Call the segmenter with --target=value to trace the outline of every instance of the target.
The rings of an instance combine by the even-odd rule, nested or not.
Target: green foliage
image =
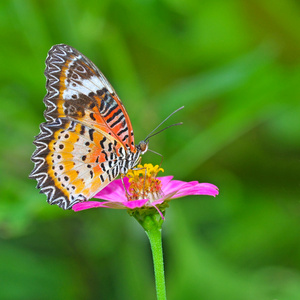
[[[135,220],[122,211],[99,209],[76,213],[49,206],[35,188],[35,181],[27,179],[32,167],[30,157],[34,149],[32,142],[43,119],[45,87],[44,64],[47,52],[53,44],[64,43],[72,45],[96,63],[114,86],[128,111],[135,130],[136,142],[144,138],[161,120],[178,107],[185,105],[185,109],[174,116],[170,122],[184,121],[184,126],[172,128],[150,140],[150,148],[164,155],[163,166],[167,175],[173,174],[179,179],[214,183],[221,189],[218,198],[192,197],[171,202],[166,212],[166,221],[163,227],[166,268],[167,294],[170,299],[277,299],[286,300],[299,298],[300,288],[299,228],[300,222],[299,185],[300,159],[300,96],[300,15],[299,4],[296,0],[276,1],[200,1],[146,0],[87,1],[75,0],[29,1],[9,0],[0,3],[1,70],[0,75],[0,169],[0,270],[1,278],[0,299],[155,299],[155,293],[151,254],[146,236]],[[148,152],[142,162],[159,163],[160,158]],[[176,238],[179,232],[184,240]]]

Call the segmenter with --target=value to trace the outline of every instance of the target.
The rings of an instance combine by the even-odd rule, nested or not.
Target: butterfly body
[[[40,132],[34,142],[36,149],[32,156],[32,161],[36,164],[29,177],[37,179],[39,191],[47,195],[47,201],[51,204],[56,204],[65,209],[69,209],[76,203],[90,199],[120,174],[126,174],[128,170],[134,168],[139,161],[140,155],[146,152],[148,144],[142,141],[137,147],[134,143],[134,136],[132,126],[126,110],[118,96],[105,77],[92,62],[75,49],[69,46],[61,44],[53,46],[48,53],[45,70],[47,94],[44,99],[46,107],[44,114],[46,121],[40,125]]]

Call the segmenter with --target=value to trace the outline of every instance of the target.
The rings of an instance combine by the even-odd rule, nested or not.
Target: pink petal
[[[147,199],[143,199],[139,200],[127,201],[122,202],[116,201],[101,202],[95,201],[88,201],[75,204],[72,208],[75,211],[79,211],[88,209],[93,208],[101,207],[117,209],[128,209],[126,208],[132,209],[139,208],[145,205],[149,200]]]
[[[135,200],[123,202],[123,205],[127,207],[126,208],[132,209],[139,208],[145,205],[149,200],[147,199],[142,199],[140,200]]]
[[[164,177],[160,177],[156,178],[159,179],[161,181],[162,185],[163,186],[164,186],[168,185],[171,180],[172,180],[174,176],[162,176]]]
[[[105,202],[101,202],[103,203],[102,207],[117,209],[132,209],[139,208],[145,205],[149,200],[147,199],[142,199],[140,200],[136,200],[120,202],[116,201],[115,202],[111,201]]]
[[[173,194],[171,197],[172,199],[181,197],[189,195],[206,195],[215,196],[219,194],[218,189],[215,185],[207,183],[200,183],[196,181],[189,182],[185,182],[177,180],[172,180],[166,185],[162,188],[165,195],[168,195]]]
[[[167,194],[179,191],[187,182],[182,181],[178,180],[171,180],[166,184],[162,186],[162,191],[163,189],[164,194]],[[192,185],[195,182],[191,182]]]
[[[73,205],[72,209],[75,211],[79,211],[88,209],[98,207],[106,207],[103,205],[107,203],[106,202],[90,201],[86,201],[84,202],[78,203],[74,205]]]
[[[104,200],[118,202],[123,202],[127,201],[127,200],[123,184],[122,183],[121,179],[118,179],[113,181],[103,189],[96,194],[93,198],[103,199]],[[128,177],[123,178],[125,186],[128,192],[129,186]]]

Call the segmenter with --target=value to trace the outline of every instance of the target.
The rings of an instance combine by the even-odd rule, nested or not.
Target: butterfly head
[[[138,145],[136,147],[141,153],[142,154],[146,153],[148,149],[148,147],[149,141],[143,140],[144,141],[140,141]]]

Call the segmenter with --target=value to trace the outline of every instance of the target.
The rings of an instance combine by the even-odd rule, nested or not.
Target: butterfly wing
[[[48,54],[45,73],[47,80],[46,86],[47,94],[44,100],[46,107],[44,115],[47,122],[40,125],[40,132],[34,142],[36,149],[32,156],[35,166],[30,176],[38,181],[38,188],[47,195],[47,199],[50,204],[56,204],[65,209],[72,207],[76,203],[88,200],[115,178],[119,175],[119,161],[126,159],[126,152],[136,153],[131,122],[125,109],[116,93],[105,77],[92,62],[72,47],[65,45],[56,45],[51,48]]]
[[[115,91],[106,78],[92,62],[77,50],[69,46],[61,44],[53,46],[50,50],[47,57],[45,74],[47,79],[46,87],[48,92],[44,100],[47,108],[44,114],[47,121],[50,122],[58,118],[62,118],[67,117],[71,119],[75,119],[92,127],[97,128],[111,134],[127,148],[133,151],[135,150],[134,137],[131,123],[125,108]]]

